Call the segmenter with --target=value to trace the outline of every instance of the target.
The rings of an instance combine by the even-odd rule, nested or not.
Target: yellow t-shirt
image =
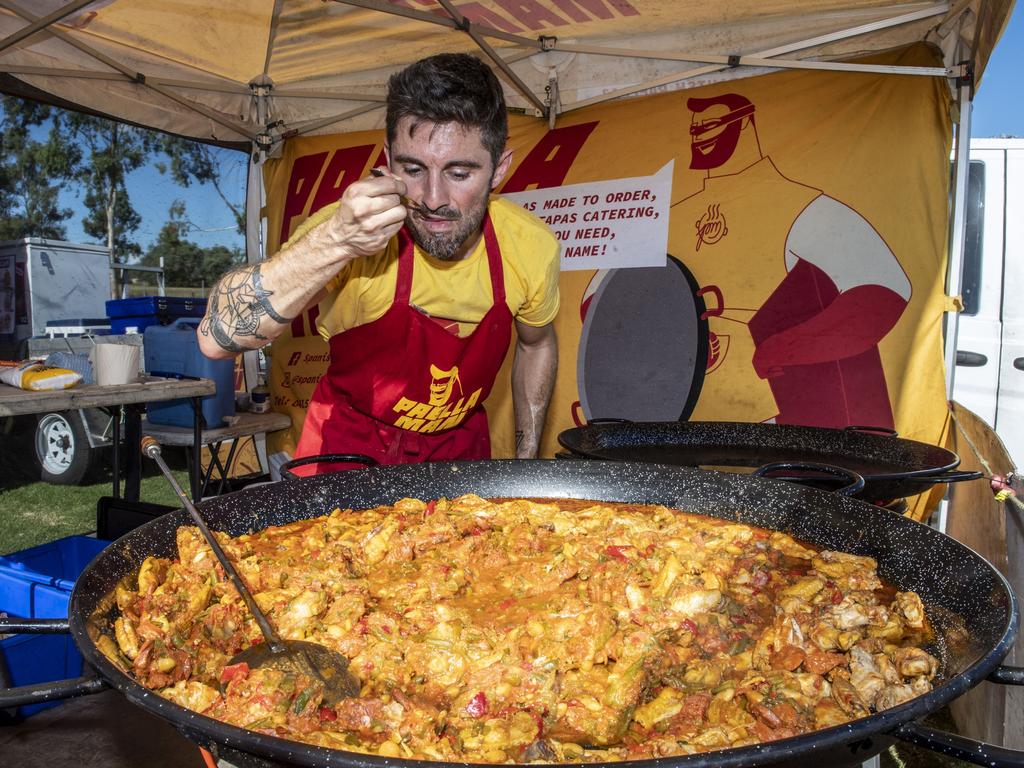
[[[560,244],[547,226],[536,217],[513,202],[497,197],[490,200],[489,211],[501,251],[507,304],[515,319],[529,326],[543,326],[554,320],[559,308],[558,276]],[[438,261],[416,247],[410,302],[461,336],[468,336],[493,304],[490,274],[483,237],[466,259],[453,262]],[[320,333],[325,339],[349,329],[379,319],[394,301],[397,275],[397,238],[393,238],[385,249],[376,254],[355,259],[343,268],[327,285],[328,295],[321,303],[317,325]],[[300,225],[286,247],[331,216],[339,205],[335,203],[316,212]]]

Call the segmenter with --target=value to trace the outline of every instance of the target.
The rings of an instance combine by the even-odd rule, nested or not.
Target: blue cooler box
[[[207,303],[206,298],[151,296],[111,300],[106,301],[106,310],[110,320],[110,331],[113,335],[128,333],[142,333],[151,325],[165,325],[179,318],[200,318],[204,315]]]
[[[202,398],[202,413],[206,428],[212,429],[223,426],[224,418],[235,414],[234,360],[211,360],[200,352],[196,332],[200,319],[180,319],[169,325],[150,325],[144,331],[145,370],[152,375],[179,376],[210,379],[216,383],[216,393]],[[147,417],[151,424],[187,427],[193,427],[193,410],[189,399],[147,403]]]
[[[84,536],[72,536],[5,556],[0,556],[0,611],[25,618],[67,618],[70,598],[75,582],[88,563],[111,542]],[[0,650],[10,674],[13,686],[30,685],[77,677],[82,674],[83,660],[70,635],[14,635],[0,641]],[[61,703],[61,701],[19,707],[18,713],[24,717]]]

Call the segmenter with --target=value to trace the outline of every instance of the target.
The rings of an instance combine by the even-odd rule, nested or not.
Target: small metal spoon
[[[427,210],[422,206],[405,195],[399,195],[400,200],[405,207],[411,210],[416,211],[422,214],[426,214]],[[378,178],[382,178],[386,176],[385,172],[379,168],[375,167],[370,170],[371,175]]]
[[[142,452],[155,461],[197,526],[254,618],[266,642],[252,646],[233,657],[226,666],[245,662],[250,668],[269,667],[289,672],[300,672],[323,683],[323,702],[332,707],[341,699],[358,697],[361,687],[360,682],[348,670],[348,658],[317,643],[282,639],[271,625],[225,552],[162,458],[160,444],[152,437],[146,436],[141,441]]]

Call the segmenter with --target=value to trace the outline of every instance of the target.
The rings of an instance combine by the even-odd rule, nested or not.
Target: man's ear
[[[508,171],[512,160],[513,153],[512,149],[505,149],[497,165],[491,181],[491,189],[495,190],[501,183]]]
[[[383,147],[386,163],[390,170],[391,165],[390,156],[390,147],[386,142]]]

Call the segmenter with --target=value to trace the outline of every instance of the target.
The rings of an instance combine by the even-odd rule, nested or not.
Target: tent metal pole
[[[972,99],[973,84],[970,77],[960,79],[957,89],[957,99],[959,107],[959,122],[954,137],[954,156],[951,225],[949,236],[949,255],[946,282],[946,296],[960,297],[962,288],[962,276],[966,222],[966,199],[970,154]],[[952,398],[956,369],[956,355],[959,317],[957,311],[948,311],[945,315],[944,359],[947,397]]]
[[[72,14],[83,7],[95,2],[95,0],[74,0],[74,1],[45,16],[40,18],[18,31],[0,41],[0,52],[14,45]]]
[[[258,263],[264,260],[261,211],[264,203],[264,192],[262,176],[263,154],[255,143],[249,157],[246,192],[246,261],[251,264]],[[259,384],[259,350],[250,350],[242,354],[243,373],[247,391],[251,392],[253,388]],[[269,463],[267,453],[265,432],[254,436],[254,445],[262,474],[269,472]]]

